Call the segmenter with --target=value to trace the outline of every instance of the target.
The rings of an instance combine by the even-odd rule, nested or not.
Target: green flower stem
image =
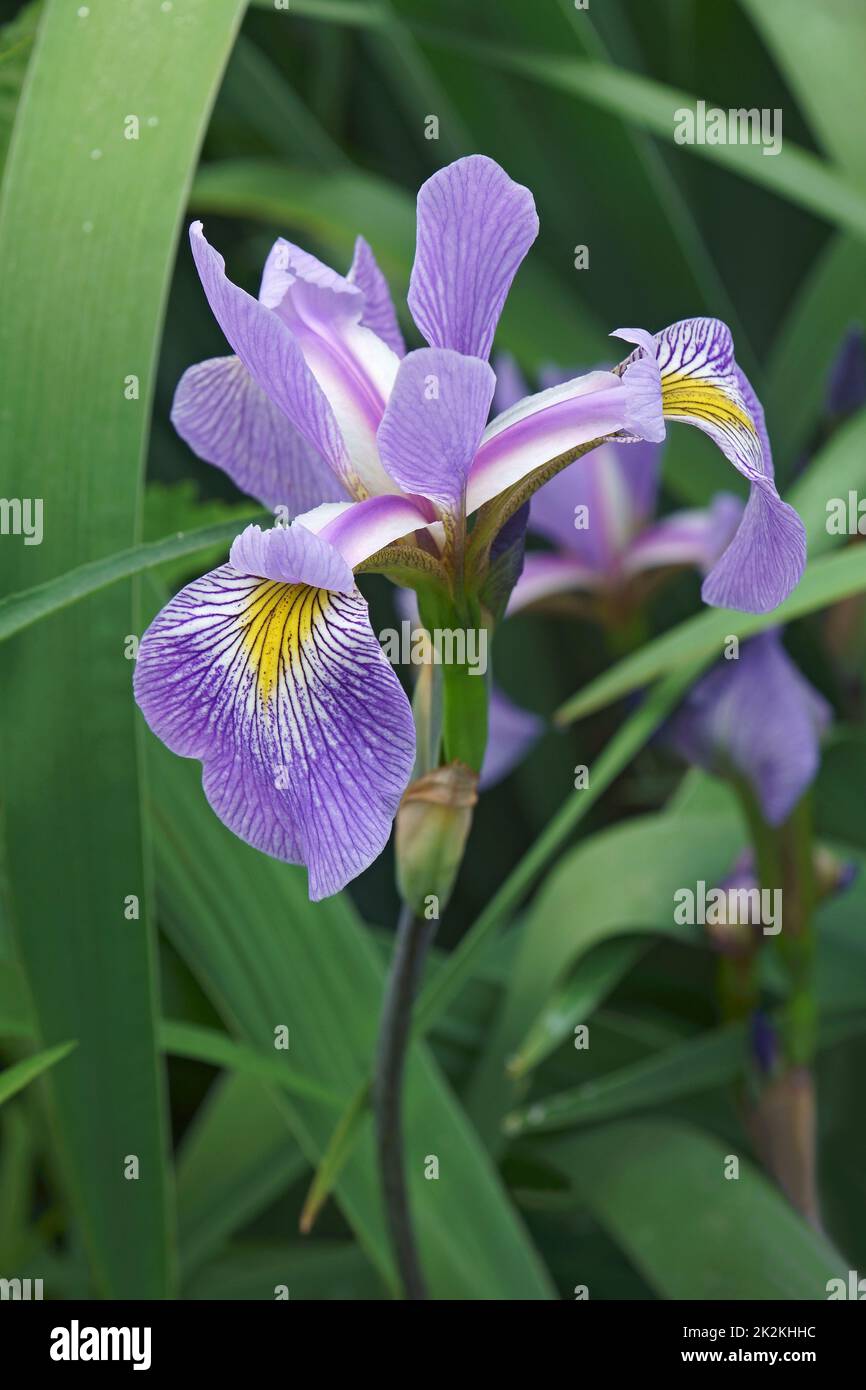
[[[386,1220],[405,1297],[414,1302],[428,1297],[414,1237],[405,1168],[402,1126],[402,1084],[410,1032],[412,1007],[427,953],[438,923],[417,918],[410,908],[404,906],[401,912],[380,1027],[373,1098],[377,1147]]]
[[[783,1013],[783,1039],[787,1061],[791,1066],[808,1065],[814,1057],[817,1038],[818,1013],[815,986],[816,939],[813,919],[816,894],[813,854],[812,820],[810,800],[807,796],[802,799],[780,832],[783,898],[783,928],[776,942],[776,948],[788,981],[789,992]]]

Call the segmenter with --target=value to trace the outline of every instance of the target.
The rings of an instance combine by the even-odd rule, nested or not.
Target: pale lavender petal
[[[741,499],[731,494],[718,494],[707,508],[678,511],[647,527],[636,536],[623,559],[623,569],[629,574],[666,565],[691,565],[706,573],[712,567],[729,544],[741,522],[744,506]]]
[[[409,306],[420,331],[431,346],[451,348],[467,355],[488,358],[498,320],[516,271],[538,233],[538,220],[531,192],[510,179],[500,166],[485,156],[475,155],[459,160],[434,174],[420,189],[417,202],[417,244],[408,297]]]
[[[361,323],[379,336],[399,358],[405,356],[405,345],[388,283],[379,267],[372,250],[364,238],[359,235],[356,240],[353,261],[348,276],[349,281],[359,287],[364,295],[364,308]]]
[[[508,616],[544,599],[570,592],[599,589],[605,583],[606,575],[567,553],[552,553],[534,551],[525,556],[523,570],[511,594],[507,609]]]
[[[448,510],[460,508],[468,474],[486,423],[495,385],[495,375],[487,362],[446,349],[425,349],[412,352],[402,362],[377,436],[381,458],[390,474],[406,492],[426,496]]]
[[[176,388],[171,415],[173,426],[197,456],[225,471],[242,491],[259,500],[270,509],[284,507],[291,516],[322,501],[345,497],[345,490],[330,466],[255,381],[237,355],[206,360],[187,369]]]
[[[297,518],[296,522],[319,536],[343,556],[348,565],[354,568],[371,555],[395,541],[417,530],[426,528],[437,519],[437,513],[428,499],[418,496],[386,495],[347,505],[327,504]]]
[[[332,409],[305,360],[299,344],[278,315],[227,279],[223,257],[205,240],[200,221],[190,227],[190,241],[197,269],[210,306],[223,332],[239,358],[262,390],[320,455],[324,457],[346,487],[352,489],[354,481],[345,446]]]
[[[805,529],[795,510],[781,501],[773,479],[772,457],[762,409],[748,381],[736,364],[730,331],[716,319],[692,319],[675,324],[654,337],[641,330],[620,330],[617,336],[639,343],[635,353],[616,370],[626,370],[643,361],[654,362],[660,377],[664,417],[692,424],[710,436],[734,466],[750,481],[752,491],[739,532],[703,586],[703,597],[707,603],[761,613],[777,607],[801,579],[806,557]]]
[[[505,778],[524,758],[544,731],[544,721],[537,716],[518,707],[500,690],[494,686],[490,693],[488,720],[488,741],[478,785],[482,790],[486,790]]]
[[[276,858],[308,866],[310,897],[316,900],[337,892],[375,859],[385,845],[414,761],[414,729],[409,702],[370,628],[366,603],[357,591],[350,595],[243,575],[227,564],[183,589],[162,611],[142,638],[135,673],[135,695],[150,727],[174,753],[202,760],[204,792],[217,815],[238,837]]]
[[[694,686],[668,728],[667,739],[685,759],[708,770],[742,776],[752,787],[767,821],[775,826],[785,819],[814,778],[819,765],[819,737],[830,721],[831,710],[821,696],[811,687],[785,652],[777,629],[743,643],[738,659],[722,660]]]
[[[538,468],[581,445],[601,440],[630,426],[632,415],[632,392],[630,378],[607,372],[592,372],[523,400],[493,420],[486,430],[470,472],[467,493],[467,510],[471,512],[513,484],[530,475]]]
[[[290,527],[279,526],[264,531],[256,524],[248,526],[232,543],[229,563],[238,573],[291,584],[303,584],[349,594],[356,588],[352,571],[343,556],[325,540],[297,523]]]
[[[362,324],[366,299],[362,288],[285,239],[279,239],[271,250],[263,275],[261,298],[290,329],[303,354],[304,359],[331,406],[357,478],[368,493],[375,494],[395,490],[381,465],[374,438],[400,362],[398,356],[378,334]]]
[[[786,598],[799,581],[805,565],[805,535],[802,521],[794,508],[780,500],[777,494],[757,485],[752,487],[740,526],[730,544],[703,582],[702,599],[709,605],[749,612],[763,613],[772,611]]]

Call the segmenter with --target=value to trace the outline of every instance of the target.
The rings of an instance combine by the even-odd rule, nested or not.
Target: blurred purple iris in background
[[[745,641],[737,659],[722,659],[692,688],[668,726],[666,740],[687,761],[710,772],[743,780],[751,788],[766,822],[775,827],[785,821],[818,772],[820,739],[831,719],[831,707],[802,675],[785,651],[778,628]]]

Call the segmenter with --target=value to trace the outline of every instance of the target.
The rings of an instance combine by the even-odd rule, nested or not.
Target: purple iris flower
[[[405,354],[387,286],[369,247],[360,239],[346,277],[281,238],[267,258],[258,299],[233,284],[198,222],[190,228],[191,249],[207,299],[234,354],[191,367],[179,384],[171,418],[198,455],[224,469],[245,491],[296,518],[291,528],[249,529],[233,544],[228,563],[188,586],[168,604],[141,640],[135,694],[151,728],[174,751],[203,761],[205,791],[218,815],[240,837],[278,858],[307,865],[313,899],[336,892],[380,853],[413,765],[414,733],[409,702],[374,638],[354,571],[374,566],[404,585],[438,585],[442,594],[481,593],[490,551],[476,545],[470,572],[466,557],[467,517],[492,503],[497,527],[578,450],[611,437],[660,441],[666,416],[693,422],[713,436],[734,465],[752,479],[760,514],[748,511],[726,555],[740,544],[740,578],[714,584],[712,601],[773,606],[798,582],[803,562],[802,526],[775,493],[759,407],[736,369],[729,331],[715,320],[691,320],[653,337],[638,330],[620,332],[638,347],[614,372],[591,372],[528,398],[487,423],[496,380],[487,360],[509,286],[539,229],[532,195],[484,156],[471,156],[436,173],[419,191],[416,252],[407,301],[427,347]]]
[[[688,565],[707,573],[727,548],[743,517],[743,502],[733,494],[718,494],[706,509],[685,509],[653,521],[657,503],[662,446],[654,443],[606,443],[576,461],[548,482],[532,498],[527,529],[548,541],[554,549],[527,553],[520,578],[511,594],[510,614],[544,599],[577,590],[603,595],[618,592],[638,576],[661,567]],[[496,403],[501,409],[526,393],[526,385],[512,358],[498,359]],[[553,386],[571,375],[550,365],[539,372],[540,383]]]
[[[765,632],[743,644],[738,659],[720,660],[691,690],[668,726],[665,739],[685,760],[709,771],[744,779],[754,793],[766,822],[776,827],[787,818],[818,772],[820,738],[832,718],[829,705],[801,674],[784,649],[779,629]]]

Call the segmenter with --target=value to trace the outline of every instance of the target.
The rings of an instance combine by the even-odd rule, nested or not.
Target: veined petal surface
[[[416,251],[407,299],[416,324],[431,347],[451,348],[469,356],[489,357],[498,320],[515,273],[537,235],[539,224],[531,191],[513,181],[496,162],[482,155],[472,155],[449,164],[427,180],[418,193]]]
[[[751,485],[751,493],[739,530],[705,582],[702,595],[707,603],[754,612],[768,612],[780,604],[798,583],[806,562],[805,528],[796,512],[780,498],[773,479],[773,462],[763,412],[754,390],[736,363],[730,330],[717,319],[703,318],[680,321],[654,336],[641,329],[620,329],[614,335],[637,344],[636,351],[616,370],[625,371],[640,362],[654,363],[659,375],[664,418],[695,425],[708,435]]]
[[[366,603],[357,591],[347,594],[240,573],[226,564],[188,585],[162,610],[142,639],[135,674],[135,696],[152,730],[174,753],[202,760],[204,792],[217,815],[240,838],[273,857],[308,866],[310,897],[316,900],[336,892],[371,863],[383,849],[414,762],[414,729],[409,702],[370,628]]]
[[[206,360],[186,369],[176,389],[170,418],[176,430],[198,457],[228,473],[240,490],[262,502],[269,509],[285,508],[290,517],[319,503],[346,497],[346,491],[330,466],[258,384],[237,355]]]

